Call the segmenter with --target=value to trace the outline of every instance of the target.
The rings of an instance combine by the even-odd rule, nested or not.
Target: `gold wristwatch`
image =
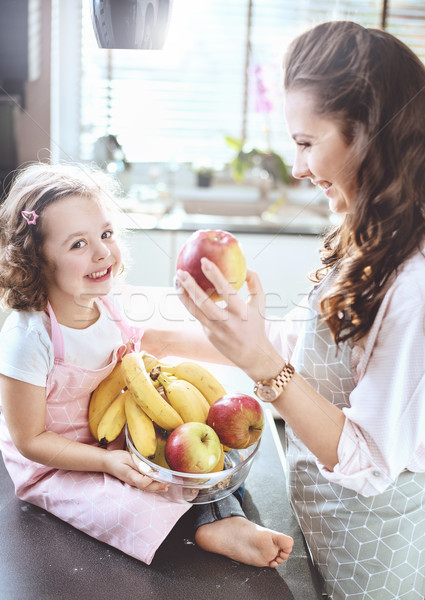
[[[257,381],[254,388],[254,392],[261,401],[268,402],[274,402],[280,395],[288,383],[294,375],[295,371],[294,367],[290,363],[286,362],[281,372],[274,378],[267,380]]]

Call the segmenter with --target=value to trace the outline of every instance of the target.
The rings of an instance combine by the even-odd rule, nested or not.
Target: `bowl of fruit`
[[[127,448],[137,469],[154,480],[166,484],[166,490],[160,494],[171,501],[180,503],[203,504],[219,500],[231,494],[245,481],[259,448],[264,425],[264,415],[260,403],[252,397],[242,393],[228,393],[210,371],[195,362],[185,361],[172,365],[163,363],[143,351],[126,354],[111,374],[93,393],[89,407],[89,423],[93,434],[100,443],[107,444],[117,438],[123,428],[125,429]]]
[[[136,450],[127,426],[126,432],[128,448],[135,464],[140,471],[154,480],[167,485],[167,489],[159,494],[170,501],[179,503],[204,504],[220,500],[230,495],[245,481],[259,447],[259,441],[244,449],[230,449],[222,452],[222,457],[219,461],[218,468],[205,473],[190,473],[171,469],[165,457],[164,449],[168,438],[159,443],[162,447],[155,457],[149,458],[145,457]],[[205,446],[204,435],[198,428],[194,427],[197,423],[188,423],[189,426],[187,436],[193,438],[187,445],[189,456],[195,456],[197,444]]]
[[[127,416],[126,429],[127,446],[137,467],[142,473],[168,486],[162,495],[173,502],[201,504],[217,501],[231,494],[243,483],[247,476],[259,447],[264,424],[264,416],[260,403],[250,396],[237,393],[227,394],[225,389],[210,371],[194,362],[184,361],[174,365],[162,364],[153,357],[143,353],[139,355],[128,355],[123,358],[123,369],[132,406],[137,407],[135,418]],[[150,428],[151,444],[147,446],[146,431],[141,431],[140,411],[144,411],[145,426]]]

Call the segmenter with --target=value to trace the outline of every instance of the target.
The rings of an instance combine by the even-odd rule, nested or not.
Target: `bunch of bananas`
[[[189,361],[185,361],[172,365],[161,363],[156,357],[143,352],[126,354],[123,358],[93,392],[90,401],[88,414],[90,430],[95,439],[105,445],[119,436],[126,422],[134,445],[139,453],[161,466],[168,467],[165,459],[164,450],[167,434],[185,422],[206,422],[210,405],[227,393],[225,389],[212,373],[199,364]]]

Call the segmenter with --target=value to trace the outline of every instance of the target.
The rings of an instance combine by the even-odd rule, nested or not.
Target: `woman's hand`
[[[141,473],[136,468],[129,452],[124,450],[113,450],[109,451],[105,451],[105,471],[111,475],[132,486],[144,491],[153,492],[164,492],[168,489],[167,485],[153,480],[149,477]]]
[[[180,285],[181,295],[181,300],[191,314],[196,317],[203,327],[209,341],[223,354],[255,380],[273,377],[282,369],[284,361],[268,340],[265,329],[265,296],[258,275],[252,271],[248,271],[246,280],[249,296],[246,302],[240,297],[215,264],[207,259],[202,257],[201,262],[203,271],[226,303],[225,308],[209,299],[208,295],[199,287],[189,273],[182,271],[177,271],[177,281]]]
[[[258,277],[253,271],[248,271],[247,280],[249,295],[248,301],[244,302],[227,281],[215,264],[203,257],[202,262],[203,272],[214,286],[227,305],[224,309],[209,299],[207,295],[187,272],[177,272],[177,278],[182,288],[181,299],[186,308],[200,321],[210,341],[225,355],[241,368],[255,381],[275,377],[283,368],[285,361],[274,348],[267,337],[265,329],[265,297]],[[282,417],[291,427],[295,433],[329,470],[333,470],[338,461],[337,449],[341,432],[344,426],[345,416],[341,409],[331,403],[317,392],[296,372],[284,391],[273,405]]]

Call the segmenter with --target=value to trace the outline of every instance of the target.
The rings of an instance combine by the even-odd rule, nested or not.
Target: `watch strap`
[[[281,391],[283,390],[295,374],[295,370],[293,366],[288,362],[286,362],[282,370],[274,379],[270,380],[271,383]]]
[[[270,388],[276,392],[275,400],[279,396],[293,377],[295,373],[295,369],[289,362],[285,362],[284,366],[277,376],[268,380],[263,380],[257,381],[254,388],[254,391],[261,399],[266,400],[261,392],[265,388]]]

